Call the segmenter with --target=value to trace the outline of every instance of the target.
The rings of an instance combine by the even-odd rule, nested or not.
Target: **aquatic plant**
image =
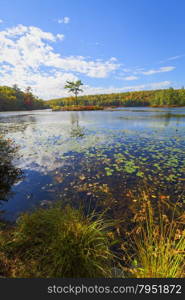
[[[81,138],[85,136],[85,128],[81,126],[77,125],[75,126],[73,126],[70,131],[70,137],[75,138]]]
[[[129,276],[140,278],[176,278],[185,276],[185,233],[184,228],[185,214],[179,211],[178,205],[162,201],[163,197],[158,200],[158,205],[152,203],[151,196],[149,196],[145,193],[143,193],[142,201],[140,201],[141,209],[134,215],[134,220],[137,224],[132,232],[131,231],[130,239],[133,249],[133,255],[128,254],[128,263],[132,264],[132,268],[127,269]],[[168,214],[164,212],[167,205]],[[169,205],[172,205],[170,209]]]

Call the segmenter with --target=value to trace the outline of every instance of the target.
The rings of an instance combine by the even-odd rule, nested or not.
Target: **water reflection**
[[[7,200],[11,195],[12,197],[12,192],[11,190],[12,186],[18,182],[19,182],[22,177],[22,172],[20,168],[15,167],[14,163],[13,165],[13,159],[14,161],[17,151],[17,150],[15,146],[12,141],[7,139],[3,138],[3,136],[0,136],[0,187],[0,200]]]
[[[173,194],[178,184],[178,190],[182,191],[184,184],[183,168],[184,154],[183,150],[185,146],[184,142],[185,122],[183,115],[183,110],[172,109],[169,113],[162,111],[132,109],[126,109],[122,111],[61,112],[42,111],[27,113],[0,113],[0,130],[5,133],[5,138],[14,140],[19,147],[19,159],[12,153],[11,162],[7,165],[14,170],[12,180],[8,174],[1,169],[1,182],[10,181],[9,188],[1,188],[10,200],[3,204],[4,216],[8,219],[15,219],[20,212],[31,209],[35,205],[58,199],[65,201],[71,200],[75,206],[82,200],[87,207],[100,207],[101,205],[117,207],[118,211],[126,205],[123,199],[126,195],[129,188],[133,188],[138,186],[143,173],[151,176],[148,181],[160,191]],[[24,180],[20,181],[20,173],[14,172],[21,169],[24,173]],[[106,192],[109,196],[109,201],[105,196]],[[0,154],[5,157],[5,151]],[[182,117],[177,117],[178,112]],[[179,179],[177,184],[177,173]],[[10,195],[10,191],[15,194]]]
[[[79,114],[75,113],[77,114],[71,114],[70,117],[71,123],[70,136],[73,138],[83,138],[85,135],[85,127],[81,126],[80,127],[79,120]]]

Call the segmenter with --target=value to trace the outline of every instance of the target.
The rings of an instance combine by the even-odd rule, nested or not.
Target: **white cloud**
[[[170,61],[177,60],[181,58],[185,57],[185,54],[180,54],[182,55],[178,55],[170,57],[164,60],[162,60],[158,63],[164,63]]]
[[[111,56],[110,61],[117,61],[117,58],[116,57],[112,57]]]
[[[149,75],[153,75],[155,74],[169,72],[175,69],[175,66],[164,66],[166,67],[161,67],[157,69],[153,69],[145,70],[144,68],[138,67],[130,68],[126,68],[122,69],[122,79],[127,80],[134,80],[139,78],[136,76],[140,74],[148,76]],[[130,75],[128,76],[124,76],[124,73],[130,73]]]
[[[126,86],[119,88],[110,87],[106,88],[102,87],[96,87],[84,86],[84,95],[93,94],[102,94],[117,93],[131,91],[148,90],[153,89],[153,90],[157,89],[168,88],[171,84],[171,82],[169,81],[164,81],[160,82],[156,82],[145,84],[130,86]]]
[[[0,24],[4,23],[3,22],[2,18],[1,20],[0,18]]]
[[[107,77],[111,72],[119,68],[115,58],[111,58],[107,61],[89,60],[82,56],[74,56],[64,57],[57,53],[55,51],[51,44],[59,40],[63,40],[64,36],[63,34],[55,34],[48,32],[46,32],[37,27],[18,25],[18,26],[1,31],[0,32],[0,85],[13,85],[14,83],[18,84],[20,88],[24,88],[29,85],[38,96],[46,99],[54,97],[58,97],[66,95],[66,90],[61,90],[66,80],[74,80],[78,79],[77,73],[80,73],[90,77],[101,78]]]
[[[160,67],[159,69],[153,69],[146,71],[139,72],[142,74],[147,75],[151,75],[159,73],[168,72],[169,72],[175,69],[175,67],[173,66],[168,66],[164,67]]]
[[[174,56],[167,59],[169,61],[179,59],[185,56],[185,55],[176,55],[178,56]]]
[[[124,80],[130,81],[135,80],[136,80],[140,77],[132,75],[131,76],[127,76],[122,78]]]
[[[68,24],[70,22],[70,18],[68,17],[63,17],[62,19],[58,19],[57,21],[60,25],[61,23]]]
[[[23,90],[26,86],[31,86],[35,94],[44,99],[56,98],[69,95],[65,89],[63,88],[66,80],[77,80],[80,74],[94,78],[106,78],[110,74],[120,68],[116,58],[114,57],[104,61],[99,59],[95,60],[81,56],[70,56],[66,57],[55,51],[53,44],[64,39],[63,33],[54,34],[50,32],[46,32],[37,27],[18,25],[0,32],[0,85],[7,85],[11,86],[16,83]],[[92,94],[118,92],[147,89],[154,89],[166,87],[170,85],[169,81],[139,85],[125,86],[120,88],[108,87],[109,88],[84,86],[84,94]],[[129,69],[123,69],[122,79],[129,81],[138,79],[138,74],[151,75],[157,73],[172,71],[176,67],[167,66],[154,70],[152,69],[147,71],[137,67],[133,70]],[[130,74],[125,75],[126,72],[130,72]]]
[[[62,41],[64,38],[64,34],[57,34],[56,37],[60,40]]]
[[[130,73],[132,70],[128,68],[124,68],[123,71],[127,73]]]
[[[109,73],[115,70],[120,66],[110,60],[104,62],[96,60],[94,61],[90,61],[81,56],[74,56],[66,57],[62,58],[61,56],[57,54],[52,52],[48,57],[47,65],[50,66],[68,71],[72,71],[82,73],[90,77],[99,78],[103,78],[107,77]]]

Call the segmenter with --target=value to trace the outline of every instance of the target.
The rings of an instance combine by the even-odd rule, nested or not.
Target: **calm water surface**
[[[1,183],[0,203],[1,217],[11,221],[15,220],[21,212],[33,209],[35,207],[48,205],[56,200],[72,202],[75,207],[83,203],[87,209],[106,207],[113,207],[113,213],[116,208],[118,213],[125,211],[129,202],[127,198],[130,191],[136,193],[142,187],[150,188],[154,198],[158,193],[174,199],[184,194],[185,182],[185,108],[125,108],[115,111],[63,112],[53,112],[49,110],[25,112],[0,112],[0,139],[12,139],[18,147],[11,161],[11,166],[21,172],[16,180],[10,180],[12,176],[8,169],[3,169],[3,160],[6,155],[6,148],[1,150],[1,172],[7,172],[6,176],[2,175],[2,181],[10,181],[10,188],[5,189],[5,183]]]

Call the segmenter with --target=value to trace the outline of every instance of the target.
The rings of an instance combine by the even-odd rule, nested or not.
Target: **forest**
[[[33,95],[30,87],[26,88],[27,89],[23,92],[16,84],[12,87],[4,86],[0,86],[0,111],[6,111],[29,110],[42,109],[47,107],[44,101]]]
[[[78,96],[78,106],[91,106],[96,108],[100,107],[104,107],[135,106],[185,106],[185,88],[177,89],[169,88],[169,89],[138,91],[120,93],[104,94],[92,95]],[[30,86],[23,92],[16,84],[12,87],[4,86],[0,86],[0,111],[33,110],[38,109],[68,107],[76,105],[76,100],[73,96],[54,99],[44,101],[33,95]]]
[[[78,105],[91,105],[108,107],[111,106],[185,106],[185,88],[179,89],[168,88],[170,89],[152,90],[142,91],[138,91],[119,93],[106,94],[92,95],[78,96]],[[59,106],[72,106],[75,102],[75,97],[66,97],[62,98],[54,99],[47,101],[46,103],[52,107]]]

